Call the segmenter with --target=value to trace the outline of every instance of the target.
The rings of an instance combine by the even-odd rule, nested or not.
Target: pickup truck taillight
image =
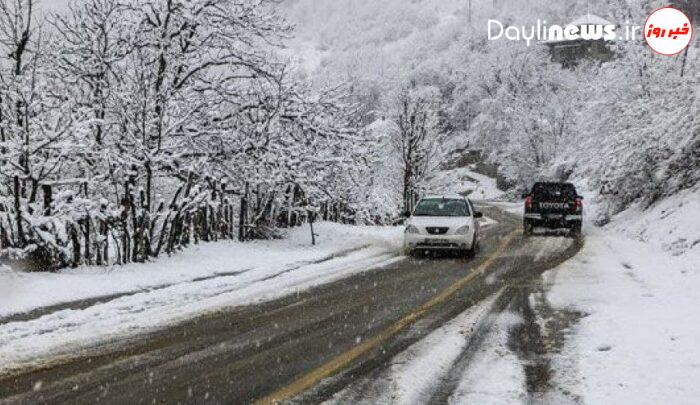
[[[525,208],[528,209],[528,210],[533,208],[533,197],[531,196],[527,196],[525,200]]]
[[[583,207],[582,199],[580,198],[576,198],[575,203],[575,207],[576,211],[581,211]]]

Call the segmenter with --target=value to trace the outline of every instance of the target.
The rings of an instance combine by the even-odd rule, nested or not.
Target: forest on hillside
[[[653,54],[642,41],[611,44],[615,57],[608,63],[584,60],[572,69],[553,62],[545,46],[487,39],[487,19],[498,19],[513,24],[527,24],[541,18],[562,24],[590,11],[613,21],[642,22],[660,1],[568,1],[502,0],[465,2],[458,0],[339,0],[226,0],[216,1],[154,0],[81,0],[53,13],[39,14],[39,0],[5,0],[0,3],[0,245],[2,260],[24,261],[27,268],[53,269],[68,266],[145,261],[200,241],[278,237],[277,229],[319,219],[370,224],[390,223],[430,188],[429,179],[455,152],[477,148],[517,190],[540,178],[573,179],[592,190],[612,190],[605,198],[611,215],[637,202],[647,204],[697,184],[700,179],[700,58],[697,39],[687,52],[671,58]],[[678,4],[697,14],[694,2]]]
[[[455,0],[390,1],[342,1],[296,0],[291,10],[291,20],[297,24],[302,52],[312,43],[317,51],[306,58],[315,61],[313,77],[320,84],[338,77],[348,83],[370,120],[396,117],[395,96],[411,88],[435,96],[440,124],[435,129],[441,147],[437,157],[467,148],[479,149],[517,189],[529,187],[537,178],[570,179],[593,191],[606,190],[605,201],[609,208],[602,216],[614,214],[637,202],[645,205],[697,184],[700,179],[700,55],[697,35],[687,51],[673,58],[654,54],[642,40],[609,44],[615,57],[608,62],[582,60],[575,68],[567,69],[552,61],[546,45],[504,40],[488,41],[487,20],[494,19],[511,25],[526,26],[541,20],[562,25],[592,13],[619,25],[643,25],[648,14],[667,3],[655,0],[633,1],[571,0],[556,2],[536,0],[461,1]],[[696,19],[700,17],[697,2],[681,0],[674,3]],[[400,190],[394,173],[385,182]],[[380,137],[387,137],[387,125],[378,125]],[[401,172],[400,159],[390,167]],[[428,187],[417,178],[417,187]],[[383,182],[377,191],[388,189]]]

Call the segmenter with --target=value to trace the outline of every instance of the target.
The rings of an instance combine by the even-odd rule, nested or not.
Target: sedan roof
[[[464,196],[457,194],[448,194],[446,195],[428,195],[422,198],[423,199],[443,199],[450,200],[457,199],[464,200],[465,198]]]

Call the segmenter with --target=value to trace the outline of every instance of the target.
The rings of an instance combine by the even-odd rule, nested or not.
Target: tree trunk
[[[314,231],[314,221],[315,213],[308,211],[307,210],[309,223],[311,234],[312,246],[316,246],[316,235]]]
[[[44,215],[46,216],[50,216],[51,214],[51,207],[53,199],[52,192],[52,187],[49,185],[42,185],[43,199]]]
[[[70,229],[70,236],[73,250],[73,254],[72,267],[76,267],[79,266],[81,259],[81,249],[77,226],[73,224]]]

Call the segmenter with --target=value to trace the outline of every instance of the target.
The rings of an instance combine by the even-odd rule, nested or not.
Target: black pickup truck
[[[549,182],[539,182],[534,185],[531,192],[522,196],[525,200],[524,223],[524,235],[531,235],[535,227],[544,227],[550,229],[568,228],[573,236],[581,233],[583,214],[583,197],[579,196],[573,184],[569,183]]]

